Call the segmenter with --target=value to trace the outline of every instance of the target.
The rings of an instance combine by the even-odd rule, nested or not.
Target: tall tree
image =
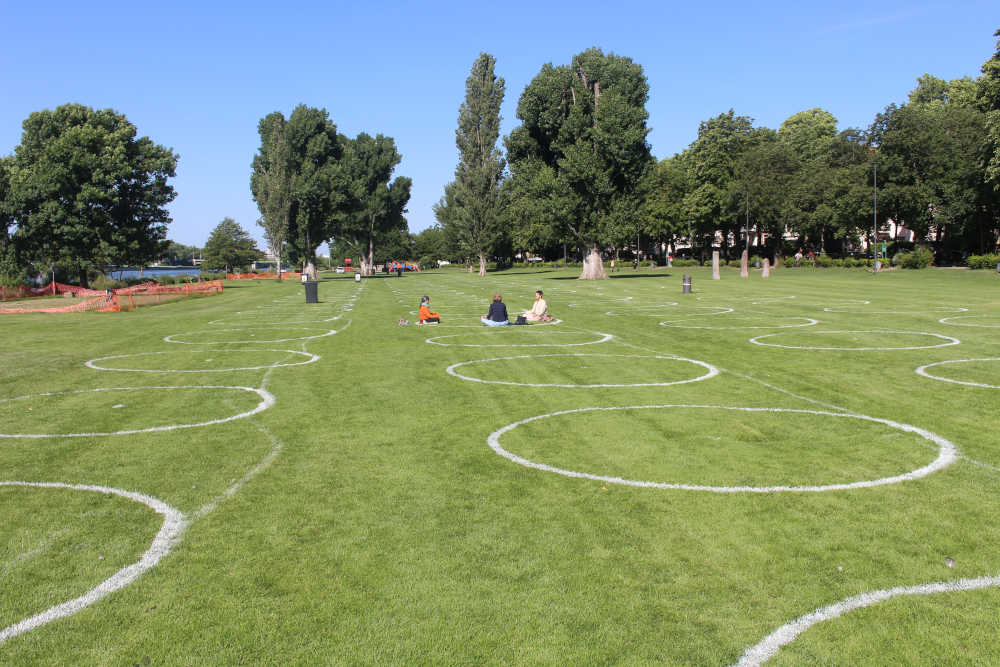
[[[506,143],[515,180],[546,179],[538,188],[523,184],[521,192],[546,192],[553,223],[568,231],[585,254],[581,279],[607,278],[601,256],[602,249],[640,229],[641,182],[653,162],[646,138],[648,84],[641,66],[627,58],[592,48],[575,56],[569,66],[545,65],[520,97],[517,116],[523,123],[512,132]]]
[[[264,230],[270,249],[277,261],[277,274],[280,279],[282,273],[281,264],[289,228],[289,213],[293,195],[292,188],[293,168],[290,149],[285,138],[283,115],[275,111],[260,121],[258,128],[261,139],[261,147],[253,162],[251,178],[251,192],[261,214],[258,223]]]
[[[648,173],[643,186],[643,229],[649,236],[658,241],[673,244],[675,236],[688,233],[688,216],[684,204],[684,199],[691,187],[688,171],[684,163],[685,158],[682,153],[658,162]]]
[[[175,175],[177,155],[146,137],[137,137],[136,127],[123,115],[112,110],[96,110],[77,104],[32,113],[24,122],[21,143],[15,150],[6,210],[16,226],[11,238],[20,258],[41,265],[62,261],[77,267],[82,286],[87,284],[87,269],[111,263],[141,265],[156,259],[163,249],[167,225],[171,220],[165,206],[176,196],[167,180]]]
[[[340,172],[340,161],[343,155],[343,138],[330,120],[326,110],[299,104],[286,121],[281,112],[275,112],[262,119],[258,128],[262,144],[254,159],[251,180],[251,190],[262,214],[262,222],[273,252],[279,256],[283,249],[291,261],[304,263],[314,261],[316,249],[330,237],[337,213],[345,204],[345,181]]]
[[[505,93],[505,81],[494,74],[495,57],[482,52],[474,62],[466,82],[466,95],[459,112],[456,142],[459,153],[459,162],[455,172],[455,179],[446,189],[446,194],[435,210],[439,222],[467,254],[478,259],[480,276],[485,276],[487,259],[502,234],[501,183],[505,167],[505,162],[497,146],[501,118],[500,109]]]
[[[982,65],[982,76],[978,82],[977,100],[981,108],[986,114],[986,123],[992,150],[986,169],[986,178],[996,189],[1000,191],[1000,39],[997,39],[995,51],[991,58]],[[1000,30],[996,30],[994,36],[1000,38]]]
[[[233,219],[226,217],[216,226],[210,235],[203,250],[203,268],[210,271],[225,270],[227,273],[234,269],[246,267],[260,257],[261,254],[250,234]]]
[[[727,113],[721,114],[700,124],[697,137],[686,152],[693,187],[685,198],[685,207],[692,222],[695,235],[707,239],[702,249],[706,251],[714,240],[717,231],[721,232],[724,252],[728,253],[728,241],[731,235],[735,238],[744,221],[740,219],[746,208],[733,194],[733,189],[738,186],[742,155],[759,142],[760,133],[753,125],[753,119],[745,116],[737,116],[731,108]]]
[[[345,194],[342,205],[336,215],[337,223],[331,234],[341,238],[358,247],[362,253],[361,271],[365,276],[372,273],[375,260],[375,244],[380,238],[398,244],[398,231],[406,232],[407,224],[404,215],[410,196],[412,181],[407,177],[398,177],[390,182],[393,173],[402,158],[397,150],[393,139],[379,134],[374,138],[362,132],[353,140],[344,140],[345,154],[341,170]]]

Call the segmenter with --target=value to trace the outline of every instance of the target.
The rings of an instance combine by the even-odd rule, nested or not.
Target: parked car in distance
[[[337,266],[335,270],[336,273],[341,274],[345,273],[345,267],[341,266]]]

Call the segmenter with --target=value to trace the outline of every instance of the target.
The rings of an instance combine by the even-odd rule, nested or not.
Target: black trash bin
[[[304,281],[303,284],[305,291],[305,303],[318,303],[318,281]]]

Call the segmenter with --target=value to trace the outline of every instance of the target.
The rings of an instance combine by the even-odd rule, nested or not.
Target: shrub
[[[815,266],[822,268],[828,268],[833,267],[838,265],[838,262],[829,256],[830,255],[823,254],[815,257]]]
[[[90,288],[97,290],[118,289],[126,286],[126,282],[112,279],[104,275],[100,275],[90,282]]]
[[[967,258],[966,261],[967,266],[971,269],[986,269],[990,270],[995,268],[998,263],[1000,263],[1000,254],[988,254],[984,255],[972,255]]]
[[[692,259],[677,259],[673,261],[673,266],[680,268],[688,267],[699,266],[698,260]]]
[[[925,248],[919,248],[913,252],[903,253],[898,265],[906,269],[921,269],[933,265],[933,255],[931,251]],[[898,255],[893,258],[895,265]]]

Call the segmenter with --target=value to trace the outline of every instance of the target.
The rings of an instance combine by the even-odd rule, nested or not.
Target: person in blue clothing
[[[487,326],[505,326],[509,325],[507,309],[505,305],[502,301],[502,297],[499,293],[493,294],[493,300],[490,306],[488,314],[481,318],[481,322]]]

